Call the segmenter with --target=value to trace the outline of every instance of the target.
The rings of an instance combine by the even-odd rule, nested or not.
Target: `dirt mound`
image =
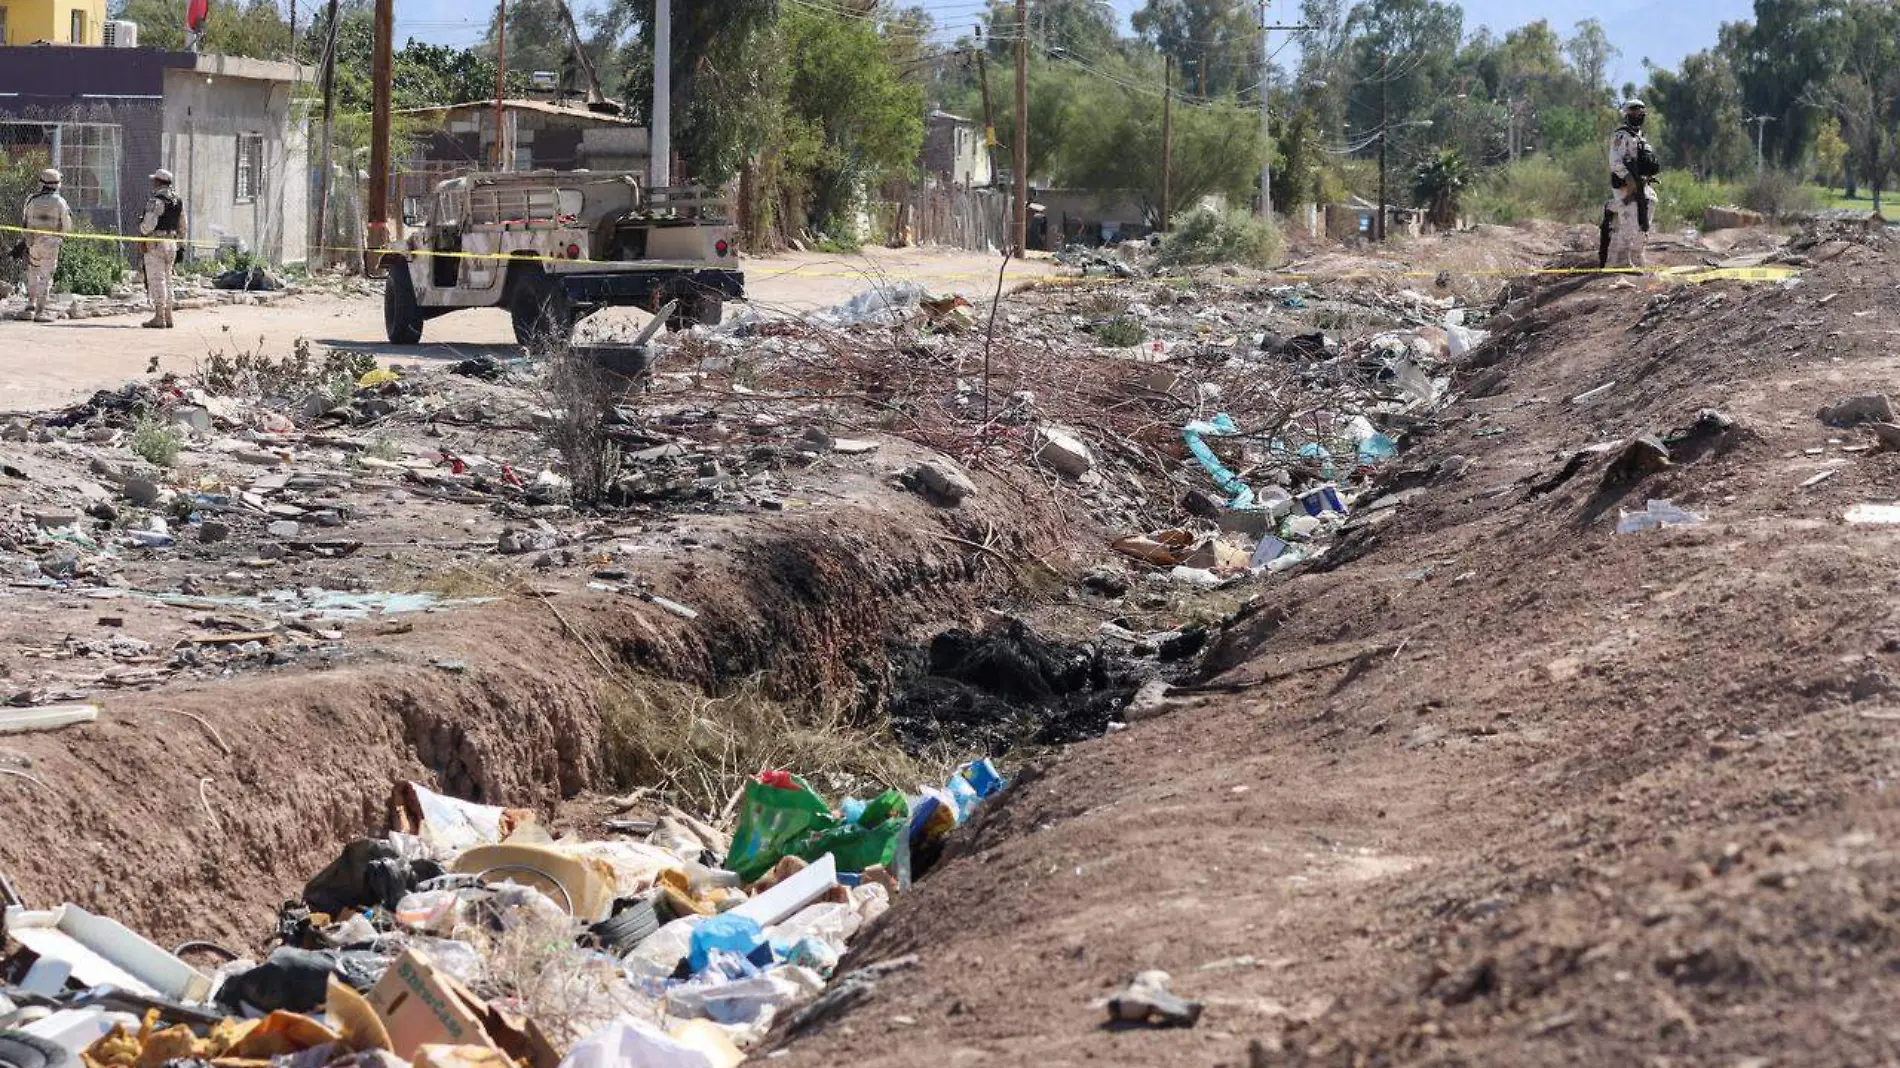
[[[1900,809],[1888,790],[1900,632],[1889,603],[1900,545],[1889,528],[1842,521],[1851,505],[1900,498],[1900,456],[1878,449],[1872,432],[1824,427],[1814,412],[1847,394],[1895,390],[1896,264],[1882,251],[1855,244],[1792,283],[1685,287],[1609,278],[1539,287],[1506,312],[1488,361],[1498,391],[1455,404],[1407,464],[1426,469],[1463,456],[1462,476],[1411,486],[1346,565],[1275,581],[1218,639],[1230,671],[1171,700],[1172,713],[1069,751],[1010,793],[952,846],[952,856],[857,949],[848,966],[919,952],[921,969],[879,981],[874,1000],[793,1046],[785,1063],[1242,1064],[1876,1063],[1892,1055],[1882,1006],[1891,1001]],[[1099,1002],[1143,969],[1170,971],[1176,993],[1208,1002],[1193,1031],[1113,1030]],[[1671,449],[1670,463],[1608,476],[1623,442],[1695,427],[1708,407],[1733,421],[1712,446]],[[1618,515],[1664,499],[1702,518],[1695,526],[1617,534]]]

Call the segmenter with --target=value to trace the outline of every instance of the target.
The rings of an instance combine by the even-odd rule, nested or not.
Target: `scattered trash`
[[[1668,500],[1650,499],[1644,512],[1622,512],[1617,527],[1617,533],[1624,534],[1639,532],[1674,526],[1699,525],[1705,522],[1705,518],[1699,514],[1680,509]]]
[[[1107,1000],[1109,1025],[1165,1027],[1194,1027],[1205,1009],[1204,1001],[1181,999],[1168,990],[1171,977],[1165,972],[1156,970],[1139,973],[1128,988]]]

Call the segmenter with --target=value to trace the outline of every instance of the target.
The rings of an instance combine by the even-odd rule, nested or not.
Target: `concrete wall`
[[[164,159],[177,180],[176,189],[186,202],[188,238],[196,242],[219,242],[235,236],[248,248],[271,261],[289,263],[306,261],[310,196],[308,188],[308,122],[301,107],[293,108],[291,84],[207,74],[194,70],[167,70],[164,83]],[[237,197],[239,136],[254,134],[264,138],[257,197],[241,200]]]

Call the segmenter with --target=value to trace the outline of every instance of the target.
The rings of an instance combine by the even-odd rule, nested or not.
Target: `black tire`
[[[390,262],[385,289],[384,311],[386,334],[391,344],[412,345],[419,343],[423,335],[424,315],[417,301],[407,262]]]
[[[516,341],[534,353],[544,353],[568,344],[571,340],[575,321],[574,309],[565,289],[542,273],[522,275],[516,282],[510,305],[511,316]]]
[[[655,933],[662,925],[652,896],[618,903],[620,907],[607,919],[590,927],[588,934],[603,950],[616,956],[623,956]]]
[[[63,1048],[22,1031],[0,1031],[0,1068],[71,1068],[77,1061]]]

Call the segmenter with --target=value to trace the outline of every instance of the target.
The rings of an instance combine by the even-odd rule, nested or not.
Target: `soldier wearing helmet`
[[[147,239],[143,247],[142,260],[148,294],[153,306],[153,318],[141,325],[147,328],[172,328],[174,324],[171,290],[172,271],[184,233],[184,213],[182,201],[173,188],[174,178],[170,171],[161,169],[151,175],[153,189],[140,224],[140,235]]]
[[[25,201],[22,216],[22,226],[27,232],[23,241],[27,265],[27,306],[20,314],[19,319],[47,323],[55,321],[48,305],[65,233],[72,232],[73,224],[70,208],[60,193],[62,177],[58,170],[48,169],[39,173],[40,190]]]
[[[1660,169],[1656,155],[1642,133],[1648,111],[1641,99],[1631,99],[1623,107],[1624,122],[1612,135],[1609,152],[1612,196],[1606,208],[1604,240],[1600,243],[1600,257],[1607,266],[1618,268],[1645,266],[1645,250],[1656,197],[1650,185]]]

